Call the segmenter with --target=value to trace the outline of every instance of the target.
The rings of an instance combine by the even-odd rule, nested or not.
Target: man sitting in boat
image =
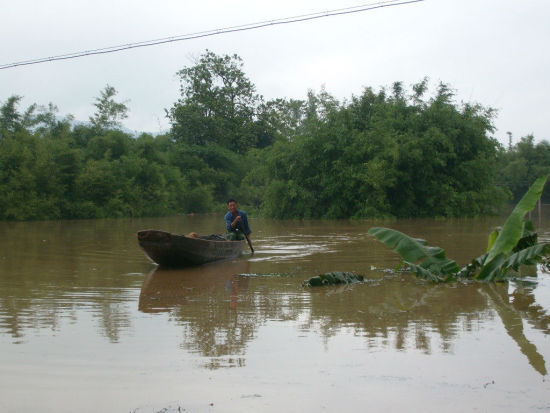
[[[242,240],[246,239],[245,233],[249,237],[251,233],[246,212],[238,209],[238,205],[235,199],[232,198],[227,201],[227,209],[230,211],[226,213],[225,218],[228,234],[227,232],[226,238],[231,241]]]

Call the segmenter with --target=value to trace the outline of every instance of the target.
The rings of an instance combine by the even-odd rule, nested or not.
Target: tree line
[[[76,121],[71,117],[59,118],[56,107],[32,105],[23,111],[19,107],[21,96],[10,96],[0,105],[0,220],[27,220],[159,216],[183,213],[221,211],[227,198],[233,197],[253,213],[276,218],[340,218],[458,216],[473,216],[494,213],[507,201],[521,196],[535,179],[550,170],[550,143],[528,136],[505,148],[492,136],[495,111],[479,104],[455,102],[454,90],[442,82],[431,92],[427,78],[407,89],[400,81],[379,90],[368,88],[342,102],[323,89],[318,92],[310,91],[303,100],[281,98],[265,101],[243,70],[243,62],[238,55],[219,56],[207,50],[194,64],[179,71],[180,97],[166,112],[171,124],[170,132],[155,136],[143,133],[137,137],[119,128],[128,111],[126,104],[118,102],[116,89],[107,85],[95,102],[96,113],[85,123]]]

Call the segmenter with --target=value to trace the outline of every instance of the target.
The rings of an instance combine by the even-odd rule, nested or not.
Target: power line
[[[374,3],[308,14],[241,25],[188,34],[120,45],[83,51],[48,57],[27,60],[6,64],[0,65],[0,70],[21,66],[30,65],[61,60],[73,59],[87,56],[119,52],[120,51],[163,44],[214,36],[223,34],[239,32],[257,29],[272,26],[302,22],[329,17],[357,13],[383,8],[403,5],[421,2],[425,0],[389,0]]]

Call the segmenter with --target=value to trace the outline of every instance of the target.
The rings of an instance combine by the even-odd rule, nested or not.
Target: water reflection
[[[130,235],[134,238],[135,231],[128,231],[129,222],[121,220],[99,220],[67,222],[60,221],[12,223],[0,222],[0,231],[3,235],[0,244],[0,333],[7,333],[18,343],[24,342],[29,330],[48,329],[55,332],[59,330],[65,321],[76,323],[83,311],[92,312],[102,334],[115,343],[119,341],[121,332],[132,326],[132,311],[127,303],[135,301],[136,280],[142,281],[140,270],[151,267],[137,249],[129,246]]]
[[[182,269],[165,269],[158,267],[154,269],[149,273],[142,286],[138,306],[139,310],[146,313],[151,313],[172,311],[176,307],[188,305],[197,301],[200,296],[208,294],[223,286],[229,295],[229,308],[237,308],[239,299],[239,292],[247,288],[249,278],[239,275],[248,273],[251,263],[244,259],[230,261],[214,263]]]
[[[522,352],[527,358],[531,366],[542,375],[547,375],[547,371],[544,357],[538,352],[537,347],[526,338],[523,326],[522,315],[529,322],[535,325],[542,327],[542,330],[548,334],[548,325],[550,318],[542,308],[534,302],[534,298],[532,291],[519,287],[510,297],[506,284],[488,284],[482,291],[488,299],[491,306],[495,310],[502,321],[507,333],[517,344]]]
[[[279,277],[272,274],[250,273],[255,265],[247,260],[237,260],[229,263],[213,264],[185,270],[154,270],[149,274],[142,287],[139,302],[140,311],[149,313],[170,312],[171,320],[182,327],[184,335],[182,347],[208,358],[205,367],[211,368],[244,366],[247,343],[252,341],[261,327],[270,321],[293,322],[301,331],[317,331],[326,341],[351,329],[354,335],[364,337],[368,347],[373,349],[392,348],[402,352],[414,348],[428,355],[436,352],[453,353],[453,343],[463,334],[481,331],[486,323],[496,318],[501,320],[509,336],[514,340],[533,368],[542,375],[548,374],[544,358],[524,334],[523,319],[536,329],[548,335],[550,318],[546,309],[536,302],[532,289],[516,283],[512,294],[508,294],[509,284],[468,284],[434,285],[416,280],[408,275],[369,275],[365,283],[346,286],[303,289],[296,277]]]
[[[202,366],[207,368],[234,367],[241,367],[245,365],[245,352],[246,344],[251,341],[258,326],[258,318],[245,315],[238,311],[243,295],[247,292],[250,278],[248,274],[251,263],[243,258],[232,261],[208,264],[202,266],[183,269],[155,269],[147,277],[142,286],[138,307],[141,312],[149,313],[170,312],[172,320],[182,327],[184,339],[180,346],[192,352],[197,352],[209,358]]]

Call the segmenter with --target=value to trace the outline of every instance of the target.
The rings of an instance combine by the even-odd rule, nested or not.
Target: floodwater
[[[444,248],[461,266],[484,251],[490,229],[505,222],[503,218],[449,220],[363,221],[277,221],[251,218],[255,255],[245,254],[238,259],[189,269],[161,270],[149,261],[137,245],[136,231],[150,227],[174,232],[208,234],[224,231],[222,215],[149,219],[11,223],[0,224],[0,412],[316,412],[320,411],[451,412],[538,412],[550,410],[550,383],[548,376],[550,353],[550,277],[542,268],[525,269],[525,281],[498,284],[462,283],[437,286],[393,270],[400,260],[392,251],[366,234],[371,226],[390,226]],[[366,282],[347,286],[304,288],[301,282],[319,273],[339,270],[363,274]],[[550,240],[550,221],[545,215],[532,217],[542,238]]]

